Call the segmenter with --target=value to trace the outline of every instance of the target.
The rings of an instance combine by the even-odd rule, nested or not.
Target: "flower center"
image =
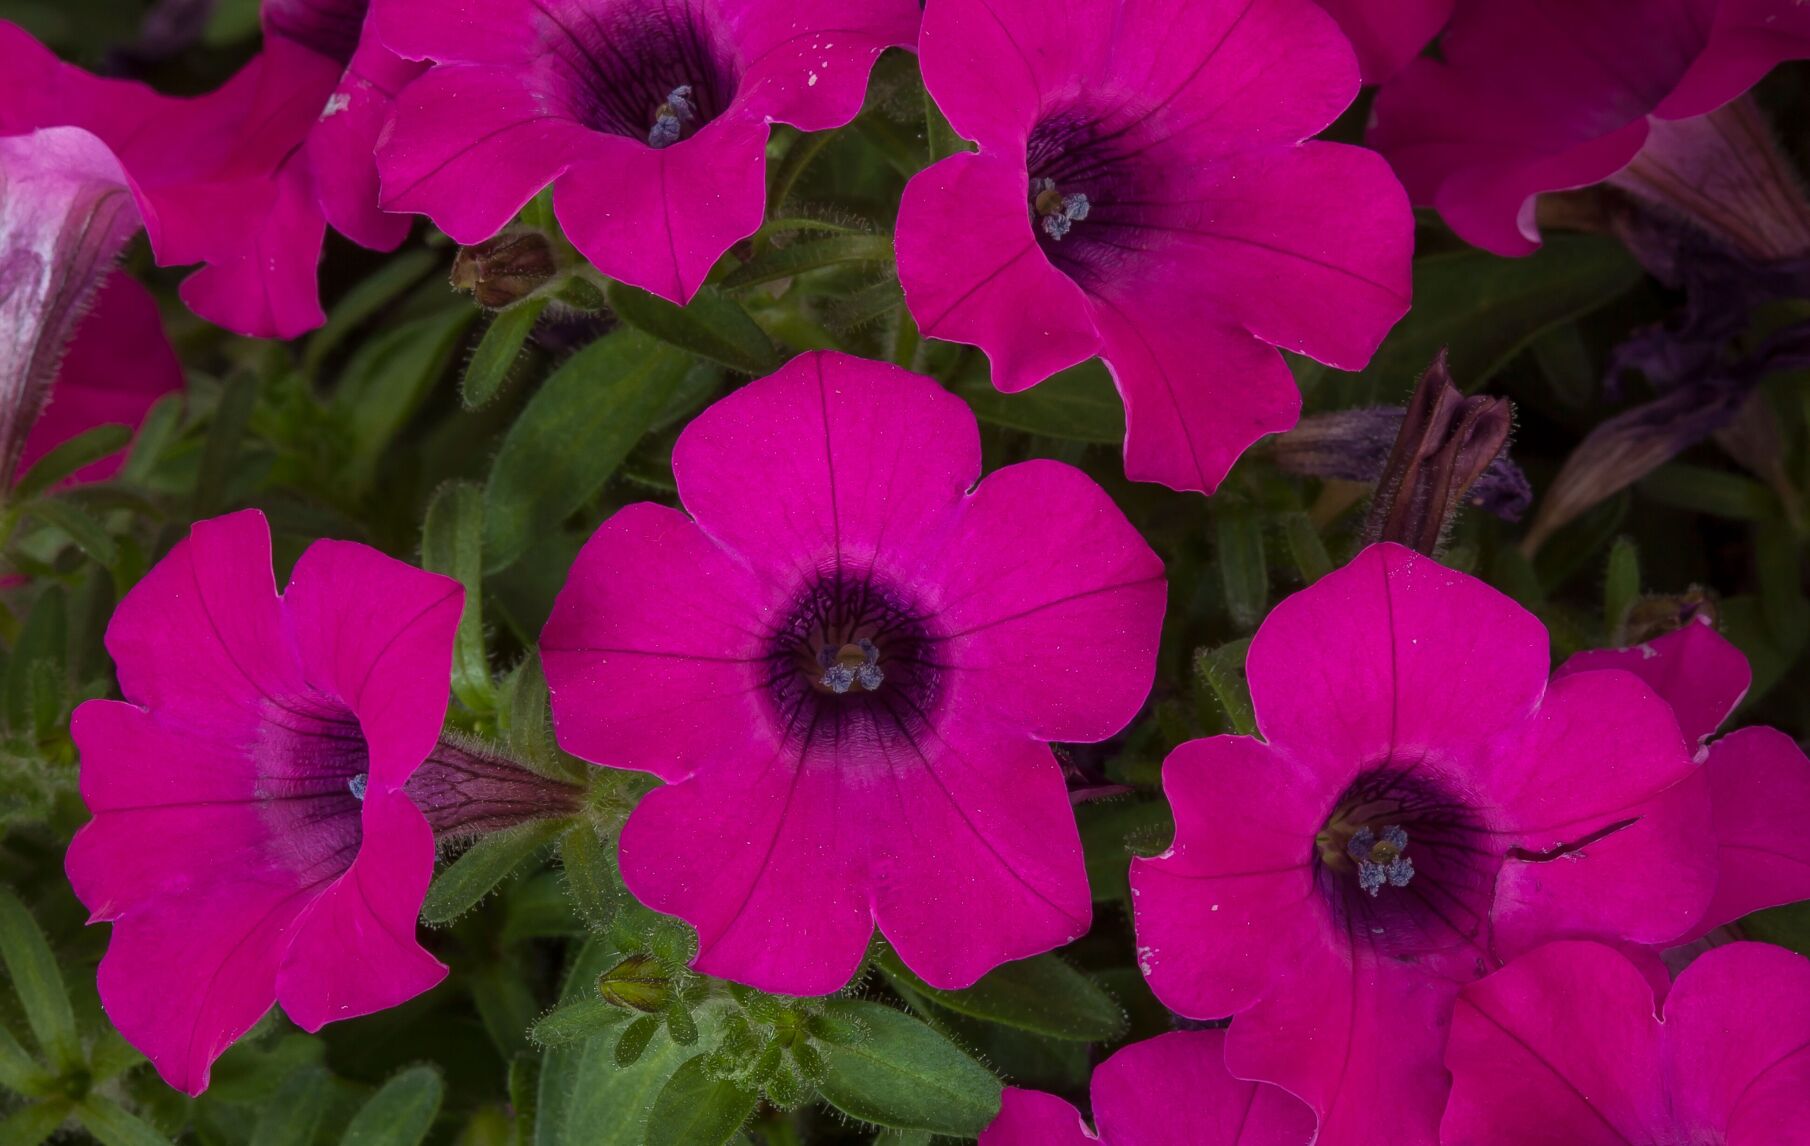
[[[693,90],[690,84],[684,84],[673,89],[662,104],[655,109],[653,120],[647,136],[648,145],[655,148],[664,148],[678,142],[684,129],[694,123],[698,117],[696,106],[691,101]]]
[[[1329,907],[1354,938],[1394,958],[1418,962],[1434,973],[1467,979],[1481,973],[1487,955],[1489,903],[1501,857],[1492,847],[1479,817],[1454,786],[1447,785],[1432,764],[1420,760],[1398,764],[1389,762],[1365,771],[1339,799],[1316,838],[1314,852],[1320,887]]]
[[[1062,194],[1053,178],[1043,178],[1031,182],[1031,209],[1042,231],[1053,240],[1059,241],[1069,233],[1075,223],[1086,219],[1091,208],[1086,193],[1077,192]]]
[[[368,787],[368,746],[354,715],[335,704],[314,696],[268,701],[254,753],[258,773],[256,796],[268,827],[274,861],[313,882],[337,877],[350,865],[362,842],[361,805]]]
[[[692,136],[732,102],[739,80],[739,69],[703,5],[588,4],[575,6],[582,14],[566,15],[544,10],[541,17],[549,47],[547,58],[571,114],[591,129],[630,137],[660,150]]]
[[[889,736],[901,730],[911,737],[935,708],[939,691],[938,670],[931,656],[934,643],[928,625],[913,596],[871,571],[842,570],[824,573],[799,590],[783,622],[770,633],[768,691],[785,734],[814,744],[827,738]]]

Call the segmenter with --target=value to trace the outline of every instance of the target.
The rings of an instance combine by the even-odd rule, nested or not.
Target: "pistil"
[[[665,102],[656,109],[653,123],[646,140],[650,146],[658,149],[667,147],[679,141],[683,130],[698,119],[697,107],[691,100],[693,90],[690,85],[680,85],[670,92]]]
[[[1083,193],[1062,193],[1052,178],[1032,181],[1032,211],[1038,216],[1042,232],[1058,242],[1071,231],[1074,223],[1087,219],[1090,209],[1088,197]]]

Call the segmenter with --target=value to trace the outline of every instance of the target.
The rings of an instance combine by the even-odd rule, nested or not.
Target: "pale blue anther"
[[[352,795],[361,802],[365,799],[368,787],[368,774],[362,773],[353,776],[348,780],[347,786]]]
[[[879,650],[870,640],[862,639],[852,646],[843,646],[842,650],[821,649],[818,658],[825,671],[818,683],[838,695],[847,693],[857,683],[864,691],[874,691],[884,682],[884,674],[877,664]],[[858,651],[861,660],[856,661],[851,651]]]
[[[1054,179],[1046,178],[1032,182],[1033,204],[1044,233],[1058,242],[1071,231],[1074,223],[1087,219],[1090,209],[1090,201],[1084,193],[1059,194]]]
[[[670,92],[665,103],[656,110],[655,119],[648,135],[648,144],[655,148],[664,148],[679,141],[683,129],[697,118],[697,110],[690,98],[693,90],[690,85],[681,85]]]
[[[1380,837],[1369,827],[1362,828],[1352,836],[1347,845],[1347,854],[1358,863],[1358,880],[1360,888],[1375,898],[1385,885],[1398,888],[1408,886],[1415,873],[1412,860],[1404,854],[1409,842],[1408,833],[1398,825],[1384,826]]]

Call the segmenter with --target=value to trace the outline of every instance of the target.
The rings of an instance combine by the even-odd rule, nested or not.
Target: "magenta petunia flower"
[[[1760,909],[1810,899],[1810,843],[1805,840],[1804,825],[1810,822],[1810,760],[1792,738],[1775,728],[1755,726],[1733,731],[1704,746],[1743,698],[1752,679],[1748,663],[1738,649],[1718,635],[1705,617],[1634,648],[1582,652],[1567,660],[1556,676],[1601,669],[1621,669],[1639,676],[1672,705],[1690,749],[1697,752],[1708,780],[1717,864],[1716,894],[1696,927],[1684,939],[1693,939]]]
[[[1658,794],[1701,781],[1668,707],[1637,678],[1624,672],[1580,673],[1548,684],[1548,636],[1538,620],[1491,587],[1396,545],[1382,544],[1280,604],[1261,625],[1248,651],[1247,675],[1262,740],[1228,735],[1181,745],[1164,764],[1164,786],[1177,818],[1174,844],[1162,857],[1135,860],[1131,877],[1141,967],[1160,1000],[1191,1018],[1234,1016],[1226,1059],[1235,1076],[1280,1084],[1316,1108],[1325,1145],[1366,1142],[1383,1130],[1394,1143],[1433,1143],[1447,1083],[1438,1063],[1456,991],[1525,947],[1556,935],[1596,935],[1637,943],[1669,942],[1695,923],[1712,893],[1713,858],[1701,845],[1709,819],[1703,796],[1648,813]]]
[[[292,338],[323,322],[315,275],[324,230],[301,145],[339,76],[336,64],[284,38],[271,38],[264,51],[217,91],[190,100],[163,96],[138,83],[98,78],[63,62],[18,27],[0,21],[0,62],[12,82],[8,98],[0,107],[0,137],[58,125],[85,128],[112,150],[127,178],[160,265],[206,264],[181,284],[182,299],[200,316],[241,334]]]
[[[400,90],[426,70],[426,64],[402,59],[382,45],[375,32],[369,0],[263,0],[261,14],[267,40],[280,38],[308,49],[342,69],[338,83],[328,96],[306,138],[305,153],[320,211],[334,228],[358,244],[375,250],[392,250],[406,239],[412,220],[406,215],[386,213],[379,208],[379,184],[374,154],[378,140],[391,115],[393,101]]]
[[[26,438],[19,464],[21,474],[53,448],[89,430],[111,423],[137,428],[157,399],[183,388],[182,367],[166,337],[155,300],[140,282],[122,271],[115,271],[100,285],[90,310],[81,320],[56,373],[48,404]],[[92,462],[71,475],[74,482],[100,481],[112,476],[123,462],[123,454]]]
[[[436,744],[447,702],[452,644],[463,600],[458,583],[402,564],[362,545],[320,540],[303,554],[282,597],[271,579],[270,532],[261,513],[248,510],[198,524],[120,603],[106,634],[126,702],[89,701],[78,708],[71,726],[81,757],[81,792],[95,818],[78,832],[65,859],[68,877],[95,919],[114,923],[98,986],[109,1018],[171,1085],[194,1094],[206,1088],[211,1062],[276,1002],[305,1030],[395,1005],[437,984],[446,970],[415,941],[415,921],[431,877],[435,851],[428,821],[402,790]]]
[[[1471,243],[1504,255],[1527,255],[1540,243],[1533,202],[1536,194],[1623,179],[1636,195],[1670,197],[1663,185],[1679,183],[1675,157],[1644,171],[1639,159],[1646,150],[1675,151],[1689,124],[1738,98],[1781,61],[1810,57],[1810,6],[1788,0],[1688,0],[1656,5],[1630,5],[1623,0],[1493,0],[1461,3],[1440,42],[1440,59],[1416,59],[1378,93],[1369,141],[1389,158],[1416,203],[1435,207],[1454,231]]]
[[[683,512],[652,504],[630,505],[605,522],[580,553],[541,637],[559,744],[596,763],[653,772],[668,783],[643,799],[622,831],[619,860],[627,887],[643,902],[699,929],[698,970],[788,994],[822,994],[843,987],[859,967],[876,923],[912,970],[937,987],[964,987],[1001,962],[1052,949],[1087,930],[1091,908],[1077,832],[1060,769],[1045,741],[1097,741],[1117,733],[1141,707],[1151,683],[1165,595],[1161,563],[1100,488],[1075,468],[1042,460],[1007,467],[981,481],[978,425],[966,405],[926,377],[838,354],[811,353],[715,404],[681,433],[672,460]]]
[[[1393,77],[1431,41],[1450,18],[1460,0],[1316,0],[1334,18],[1351,42],[1357,54],[1363,78],[1368,83],[1381,83]]]
[[[1810,1141],[1810,959],[1758,942],[1730,944],[1706,953],[1681,973],[1663,1000],[1663,1019],[1654,989],[1625,957],[1596,943],[1565,942],[1544,946],[1464,990],[1457,1006],[1446,1062],[1453,1076],[1452,1100],[1443,1120],[1441,1141],[1449,1146],[1700,1146],[1803,1146]]]
[[[1362,148],[1303,140],[1325,127],[1347,107],[1360,86],[1351,48],[1330,18],[1309,0],[1101,0],[1060,4],[1022,0],[929,0],[919,47],[926,86],[957,132],[980,144],[916,175],[905,190],[898,223],[897,266],[910,310],[925,335],[982,347],[999,390],[1017,392],[1097,354],[1109,364],[1127,408],[1126,471],[1129,477],[1209,493],[1253,441],[1296,423],[1301,397],[1277,346],[1347,369],[1361,368],[1408,305],[1413,221],[1404,194],[1380,158]]]
[[[1305,1146],[1313,1140],[1315,1127],[1311,1110],[1279,1088],[1235,1079],[1224,1069],[1224,1030],[1177,1031],[1122,1048],[1096,1068],[1090,1085],[1096,1132],[1090,1131],[1073,1105],[1053,1095],[1009,1086],[1004,1092],[1001,1112],[979,1138],[980,1146],[1189,1146]]]
[[[602,273],[681,303],[689,299],[730,246],[759,228],[765,205],[765,149],[773,122],[816,132],[846,124],[859,112],[872,62],[885,47],[907,45],[915,38],[919,9],[908,0],[414,0],[376,0],[374,8],[383,42],[404,57],[440,65],[405,91],[378,153],[386,208],[425,214],[454,239],[467,246],[493,237],[544,187],[554,184],[554,210],[567,237]]]

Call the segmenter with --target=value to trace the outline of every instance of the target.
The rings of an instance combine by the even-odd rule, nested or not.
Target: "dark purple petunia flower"
[[[1351,47],[1330,18],[1309,0],[1090,0],[1054,5],[1028,0],[930,0],[919,47],[926,87],[957,132],[980,145],[917,174],[905,191],[898,226],[898,270],[911,311],[925,335],[982,347],[1000,391],[1017,392],[1094,355],[1105,357],[1127,406],[1126,471],[1131,478],[1210,493],[1253,441],[1295,424],[1301,397],[1277,346],[1347,369],[1361,368],[1408,306],[1412,221],[1404,194],[1378,156],[1361,148],[1306,140],[1347,108],[1360,86]]]
[[[462,245],[491,239],[543,187],[554,184],[554,209],[567,236],[604,274],[683,304],[730,245],[756,231],[764,213],[766,144],[774,122],[814,132],[846,124],[860,109],[872,63],[882,50],[914,40],[919,10],[907,0],[376,0],[374,9],[384,43],[404,57],[439,64],[405,92],[378,152],[386,208],[425,214]]]

